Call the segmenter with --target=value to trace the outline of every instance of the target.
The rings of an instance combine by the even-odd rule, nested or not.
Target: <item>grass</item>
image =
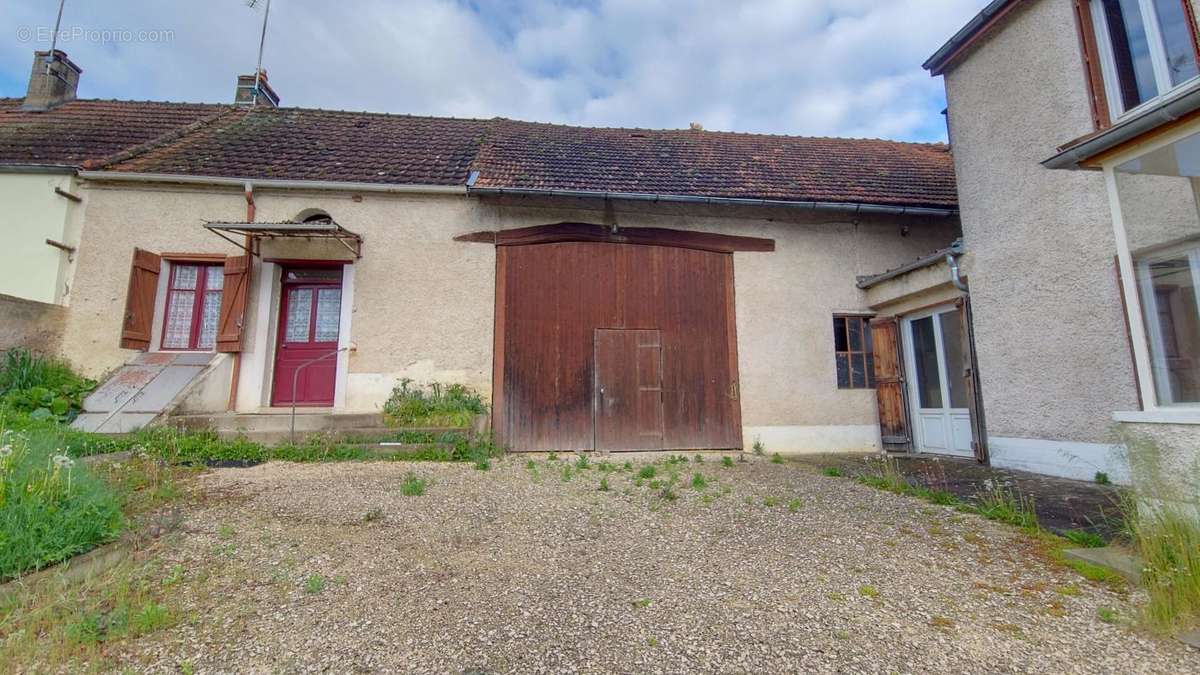
[[[774,453],[770,461],[774,464],[783,464],[784,462],[783,457],[778,453]]]
[[[1106,472],[1099,471],[1094,474],[1094,483],[1101,485],[1111,485],[1111,480],[1109,476]]]
[[[1077,546],[1084,548],[1099,548],[1107,545],[1107,541],[1102,537],[1090,531],[1076,529],[1061,531],[1061,536]]]
[[[726,468],[732,468],[734,465],[734,460],[728,456],[724,456],[721,460],[722,466]]]
[[[831,477],[840,477],[844,476],[843,471],[838,467],[825,467],[822,471],[823,475]]]
[[[975,510],[987,519],[1003,522],[1031,532],[1039,532],[1041,529],[1036,512],[1034,500],[1030,497],[997,484],[988,491],[977,496],[978,503]]]
[[[1119,618],[1118,612],[1114,609],[1109,607],[1099,607],[1097,611],[1098,618],[1105,623],[1112,624],[1117,622]]]
[[[651,479],[655,477],[657,470],[655,466],[651,465],[645,465],[637,472],[637,477],[643,479]]]
[[[858,590],[860,595],[873,600],[878,598],[881,594],[876,588],[870,585],[861,585]]]
[[[406,378],[401,380],[393,390],[383,409],[385,419],[390,425],[416,427],[469,427],[476,416],[486,414],[487,407],[482,398],[477,392],[461,384],[445,384],[433,382],[426,386],[414,385],[411,379]]]
[[[322,592],[326,586],[326,581],[323,576],[316,574],[312,574],[305,579],[304,586],[304,591],[309,594],[316,594]]]
[[[97,385],[94,381],[77,375],[64,361],[42,356],[24,348],[14,348],[6,351],[0,361],[0,400],[6,407],[28,413],[35,419],[45,421],[70,421],[79,411],[83,397]]]
[[[798,512],[802,508],[803,504],[802,500],[798,499],[793,499],[788,502],[787,507],[791,512]]]
[[[418,477],[412,473],[408,473],[405,477],[400,486],[400,491],[403,496],[415,497],[424,495],[426,490],[427,484],[426,480]]]
[[[707,488],[709,484],[709,480],[701,473],[698,472],[693,475],[691,482],[691,488],[698,490],[703,490]]]
[[[49,664],[69,672],[87,672],[113,669],[117,665],[108,661],[111,644],[124,639],[146,635],[169,627],[180,621],[180,613],[172,608],[171,597],[182,571],[165,570],[157,559],[137,563],[130,560],[82,581],[73,582],[54,576],[14,588],[0,595],[0,640],[5,646],[0,651],[0,672],[35,672]]]
[[[608,492],[610,489],[608,479],[606,475],[600,479],[598,491],[604,492]]]

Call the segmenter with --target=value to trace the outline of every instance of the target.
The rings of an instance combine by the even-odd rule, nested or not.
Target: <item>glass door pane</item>
[[[920,409],[943,408],[936,339],[934,328],[933,317],[925,317],[911,322],[911,332],[916,381]]]
[[[942,335],[944,356],[943,371],[947,380],[950,403],[950,408],[965,409],[969,407],[964,374],[964,358],[963,339],[960,320],[960,310],[956,309],[938,315]]]
[[[318,290],[316,314],[316,321],[314,342],[336,342],[339,334],[340,310],[341,288],[323,288]]]
[[[312,288],[294,288],[289,290],[285,334],[285,342],[296,343],[305,343],[309,342],[312,301]]]

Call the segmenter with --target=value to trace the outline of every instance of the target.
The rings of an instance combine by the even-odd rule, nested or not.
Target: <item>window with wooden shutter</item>
[[[838,389],[865,389],[874,387],[874,373],[871,335],[867,323],[867,317],[850,315],[833,317],[836,377]]]
[[[161,256],[135,247],[131,266],[120,345],[124,349],[148,350],[150,346],[158,280],[161,267]]]
[[[217,326],[216,346],[217,352],[240,352],[242,348],[245,314],[250,277],[251,259],[248,255],[227,258],[224,267],[224,289]]]

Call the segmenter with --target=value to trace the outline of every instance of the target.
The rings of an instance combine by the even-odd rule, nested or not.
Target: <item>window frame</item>
[[[832,325],[834,333],[833,351],[834,355],[834,381],[837,390],[876,390],[874,367],[874,352],[870,324],[873,314],[836,313],[832,314]],[[862,358],[865,382],[864,386],[855,386],[853,377],[852,360],[857,356]],[[860,322],[861,326],[860,349],[853,349],[850,338],[850,324],[852,320]],[[847,384],[843,386],[838,376],[838,362],[844,355],[847,359]],[[838,320],[844,321],[844,335],[846,350],[837,350]]]
[[[1135,106],[1126,109],[1121,95],[1115,56],[1107,20],[1101,0],[1081,0],[1087,7],[1081,7],[1077,16],[1089,86],[1094,104],[1094,118],[1096,129],[1107,128],[1121,119],[1145,109],[1172,91],[1196,80],[1200,74],[1177,84],[1172,84],[1164,41],[1153,0],[1137,0],[1148,45],[1157,93]],[[1200,41],[1191,4],[1188,0],[1177,0],[1181,5],[1187,22],[1194,57],[1200,67]],[[1088,66],[1089,62],[1097,65],[1094,73]]]
[[[212,269],[219,269],[224,277],[224,267],[223,263],[201,259],[167,259],[170,267],[163,302],[161,331],[158,342],[159,351],[170,352],[216,352],[216,333],[214,333],[214,344],[210,347],[203,347],[199,345],[200,334],[202,329],[204,308],[209,294],[207,287],[208,276]],[[190,292],[194,294],[189,328],[188,347],[167,346],[168,327],[170,323],[172,297],[179,292]],[[176,288],[177,271],[180,267],[198,267],[196,285],[194,289]],[[218,317],[224,293],[224,280],[216,298]],[[220,329],[218,324],[217,333]]]
[[[1162,331],[1161,321],[1149,319],[1159,317],[1160,308],[1149,270],[1151,264],[1173,259],[1186,258],[1189,263],[1189,271],[1194,288],[1200,291],[1200,238],[1164,247],[1158,247],[1149,253],[1132,255],[1141,302],[1143,306],[1142,320],[1146,331],[1152,370],[1152,381],[1159,407],[1183,408],[1200,406],[1200,402],[1176,401],[1168,380],[1159,380],[1168,373],[1166,341]],[[1200,294],[1196,294],[1197,312],[1200,315]],[[1169,395],[1171,400],[1164,400],[1164,391]]]

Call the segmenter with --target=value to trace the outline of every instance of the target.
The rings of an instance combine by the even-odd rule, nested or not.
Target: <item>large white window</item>
[[[1183,3],[1189,0],[1091,0],[1092,19],[1097,35],[1097,42],[1103,72],[1106,98],[1114,118],[1159,96],[1200,74],[1195,47],[1188,16]]]

